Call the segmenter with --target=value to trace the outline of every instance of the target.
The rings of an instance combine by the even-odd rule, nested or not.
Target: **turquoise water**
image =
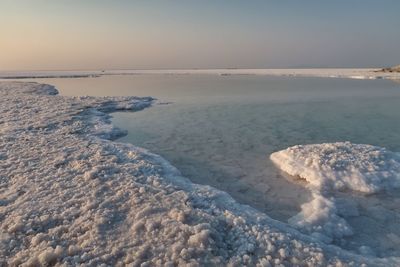
[[[181,171],[183,175],[197,183],[211,185],[227,192],[241,203],[250,205],[279,220],[285,221],[300,210],[300,205],[310,200],[310,193],[299,180],[287,176],[275,168],[269,159],[270,153],[298,144],[344,141],[382,146],[394,151],[400,151],[400,84],[389,80],[358,80],[331,78],[293,78],[245,75],[229,76],[205,75],[131,75],[127,76],[105,76],[98,78],[68,79],[39,79],[35,81],[53,84],[65,95],[131,95],[156,97],[159,101],[153,107],[139,112],[121,112],[112,114],[115,126],[128,130],[128,135],[117,141],[129,142],[163,156]],[[356,230],[355,235],[341,246],[352,249],[366,243],[385,252],[377,252],[383,255],[397,255],[400,244],[399,215],[400,197],[396,194],[385,200],[376,196],[354,196],[360,203],[360,217],[347,219],[354,228],[363,224],[366,230]],[[372,217],[368,209],[369,204],[395,216],[388,220],[379,216]]]

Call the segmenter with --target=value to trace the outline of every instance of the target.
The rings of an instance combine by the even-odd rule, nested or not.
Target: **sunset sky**
[[[314,0],[252,1],[226,0],[202,1],[182,0],[156,1],[56,0],[0,0],[0,70],[34,70],[117,69],[197,68],[266,68],[299,67],[376,67],[400,64],[400,0],[348,0],[328,1]]]

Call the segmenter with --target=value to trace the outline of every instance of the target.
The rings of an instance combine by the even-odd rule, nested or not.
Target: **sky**
[[[107,69],[161,69],[200,68],[290,68],[313,67],[380,67],[400,64],[400,0],[274,0],[158,0],[138,0],[0,0],[0,70],[84,70]]]

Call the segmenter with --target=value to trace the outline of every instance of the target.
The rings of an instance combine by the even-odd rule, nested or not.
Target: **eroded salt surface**
[[[347,142],[340,142],[336,143],[331,143],[312,145],[298,145],[279,152],[273,153],[270,158],[284,171],[293,176],[298,176],[305,179],[312,185],[327,190],[349,189],[367,193],[372,193],[386,189],[400,187],[400,154],[389,151],[383,148],[370,145],[354,144]]]
[[[225,193],[206,186],[195,185],[181,176],[177,170],[162,158],[134,146],[109,141],[124,133],[110,125],[108,112],[120,109],[137,110],[150,106],[152,98],[120,97],[116,98],[74,97],[60,97],[52,86],[33,83],[0,83],[0,232],[0,265],[23,265],[27,266],[55,264],[93,266],[98,265],[169,266],[186,264],[190,266],[234,265],[283,266],[297,265],[326,266],[360,265],[364,263],[373,266],[395,266],[400,264],[397,258],[382,259],[357,255],[333,246],[327,245],[263,214],[249,207],[238,204]]]
[[[328,243],[335,241],[340,244],[342,237],[353,235],[353,230],[343,217],[358,216],[357,206],[351,201],[337,198],[337,192],[341,191],[351,195],[352,190],[366,193],[374,193],[386,190],[391,190],[400,187],[400,154],[389,151],[383,148],[370,145],[354,144],[347,142],[330,143],[294,146],[271,154],[270,158],[279,168],[290,175],[302,178],[309,182],[309,187],[313,197],[311,201],[302,205],[300,213],[289,219],[289,224]]]

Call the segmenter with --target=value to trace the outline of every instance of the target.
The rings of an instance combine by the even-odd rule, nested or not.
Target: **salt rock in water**
[[[353,144],[349,142],[338,142],[336,143],[330,143],[306,145],[297,145],[275,153],[271,154],[270,158],[281,170],[293,176],[297,176],[302,178],[309,182],[311,186],[326,190],[337,190],[349,189],[366,193],[374,193],[386,189],[400,187],[400,154],[376,146],[360,144]]]

